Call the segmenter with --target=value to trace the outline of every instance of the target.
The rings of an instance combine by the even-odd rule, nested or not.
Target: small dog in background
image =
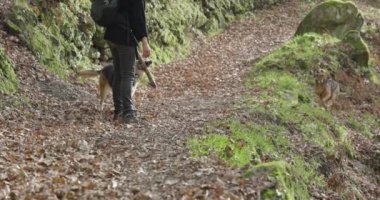
[[[114,68],[113,64],[109,64],[105,66],[100,70],[87,70],[78,72],[77,75],[79,77],[90,78],[99,76],[98,87],[100,96],[100,100],[99,109],[103,111],[103,106],[105,99],[110,91],[112,91],[112,86],[114,74]],[[153,76],[149,70],[148,68],[152,63],[152,61],[148,60],[143,60],[140,55],[139,58],[136,63],[135,68],[135,80],[132,89],[132,96],[134,96],[134,94],[137,88],[139,80],[142,76],[144,72],[146,74],[149,80],[149,85],[153,87],[154,89],[157,86]]]
[[[332,79],[329,72],[324,69],[320,68],[316,70],[315,75],[315,83],[316,81],[315,90],[316,94],[318,95],[320,99],[320,103],[326,108],[328,108],[332,105],[339,94],[340,90],[340,87],[338,82]]]

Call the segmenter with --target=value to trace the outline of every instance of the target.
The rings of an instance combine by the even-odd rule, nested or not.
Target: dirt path
[[[186,197],[200,197],[211,198],[223,194],[225,199],[241,196],[247,198],[255,189],[254,185],[260,185],[258,180],[241,184],[238,170],[229,170],[222,164],[203,158],[193,159],[185,145],[188,138],[202,133],[203,126],[208,122],[233,116],[239,111],[233,104],[246,92],[241,81],[252,62],[291,37],[301,17],[302,10],[297,1],[292,1],[265,11],[258,11],[254,17],[234,23],[221,35],[199,41],[187,58],[159,67],[155,73],[159,88],[155,91],[150,89],[140,90],[136,97],[140,115],[145,118],[149,124],[142,127],[115,127],[111,120],[111,106],[109,98],[106,114],[99,113],[95,108],[98,101],[93,83],[65,82],[50,74],[37,64],[27,50],[19,45],[17,38],[12,38],[4,32],[0,32],[3,43],[8,53],[16,62],[16,70],[21,80],[20,94],[26,96],[25,100],[2,96],[8,102],[16,102],[20,104],[19,109],[4,109],[1,116],[0,135],[0,199],[4,194],[19,197],[31,196],[43,198],[52,196],[69,198],[110,199],[130,198],[143,199],[145,194],[154,199],[180,199]]]

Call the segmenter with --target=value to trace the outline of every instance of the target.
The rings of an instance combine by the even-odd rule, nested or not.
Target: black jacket
[[[104,39],[108,40],[118,45],[135,46],[137,45],[135,38],[140,42],[143,37],[147,37],[148,35],[146,23],[145,8],[145,0],[119,0],[119,11],[120,13],[126,21],[126,24],[122,24],[111,26],[106,28]]]

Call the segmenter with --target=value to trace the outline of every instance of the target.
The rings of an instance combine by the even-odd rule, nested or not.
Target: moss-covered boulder
[[[8,94],[13,93],[16,91],[18,83],[17,78],[13,69],[13,64],[6,54],[5,54],[4,50],[0,45],[0,92]]]
[[[341,40],[327,34],[306,33],[304,35],[295,37],[280,48],[275,50],[269,55],[260,60],[256,65],[258,70],[285,70],[290,71],[296,74],[301,72],[300,76],[304,76],[304,71],[308,71],[311,72],[318,68],[318,63],[322,62],[327,63],[329,70],[334,71],[343,67],[344,63],[349,63],[353,61],[343,52]]]
[[[345,36],[342,41],[345,44],[349,47],[349,51],[348,53],[351,58],[355,61],[356,61],[359,66],[368,67],[370,55],[369,49],[367,45],[362,38],[359,31],[349,31]]]
[[[347,32],[354,30],[360,31],[364,21],[362,15],[354,3],[345,1],[335,0],[330,0],[316,6],[303,20],[300,24],[296,32],[296,35],[301,35],[305,33],[312,32],[323,34],[323,33],[327,33],[338,38],[343,39]]]
[[[311,72],[320,67],[326,68],[333,74],[344,69],[351,69],[362,75],[372,81],[376,82],[378,75],[376,72],[376,67],[369,60],[370,56],[368,47],[361,37],[359,31],[350,31],[345,38],[341,40],[335,37],[325,34],[321,35],[313,33],[307,33],[301,36],[297,36],[280,48],[276,50],[258,62],[256,66],[258,70],[264,69],[277,70],[286,70],[304,77],[305,75],[304,70],[310,72],[307,79],[314,80]]]
[[[76,66],[85,65],[90,63],[92,41],[92,37],[95,31],[95,25],[87,14],[89,9],[90,1],[82,1],[79,3],[73,0],[68,0],[60,2],[52,2],[46,5],[41,2],[31,2],[27,0],[14,1],[10,11],[6,19],[6,24],[10,32],[19,36],[37,58],[43,64],[49,69],[58,74],[63,76],[67,70]]]

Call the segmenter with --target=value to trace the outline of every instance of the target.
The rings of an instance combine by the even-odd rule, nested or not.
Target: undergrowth
[[[90,16],[91,0],[76,1],[72,0],[56,1],[37,1],[19,0],[13,2],[6,17],[5,22],[9,32],[18,36],[44,66],[56,74],[64,77],[73,70],[78,70],[92,66],[91,62],[102,61],[108,61],[112,58],[110,51],[103,38],[104,28],[95,25]],[[166,63],[172,60],[181,58],[189,53],[192,39],[199,35],[212,35],[218,33],[239,16],[251,12],[255,9],[271,6],[284,0],[261,1],[243,0],[237,2],[232,0],[198,1],[185,0],[181,1],[157,0],[146,0],[147,25],[152,48],[154,53],[151,59],[158,63]]]
[[[346,117],[338,111],[327,110],[319,105],[318,100],[314,92],[314,85],[313,70],[322,67],[334,72],[347,68],[347,63],[352,64],[350,59],[341,48],[340,40],[327,35],[307,34],[295,38],[260,60],[246,77],[245,86],[259,91],[257,96],[245,95],[238,104],[239,109],[244,111],[240,117],[211,124],[206,131],[207,135],[190,139],[187,144],[194,156],[206,156],[213,155],[224,160],[231,166],[242,167],[248,166],[247,175],[251,176],[263,170],[278,183],[274,189],[266,191],[265,198],[270,199],[310,199],[311,189],[316,187],[329,192],[327,177],[322,175],[319,170],[326,157],[332,155],[354,159],[357,155],[349,133],[353,131],[361,132],[367,137],[371,137],[380,121],[370,114],[361,115],[355,114]],[[348,189],[357,187],[351,184],[346,191],[339,194],[344,198]],[[310,158],[310,152],[319,152]]]

